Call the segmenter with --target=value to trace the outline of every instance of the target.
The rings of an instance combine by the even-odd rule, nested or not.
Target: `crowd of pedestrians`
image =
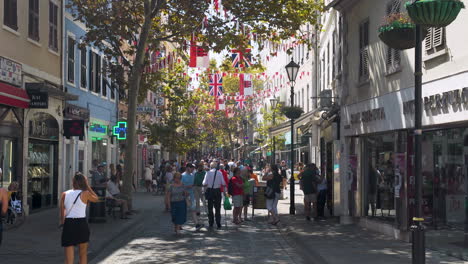
[[[223,201],[229,200],[233,207],[232,222],[237,225],[249,220],[248,215],[248,207],[252,203],[253,187],[259,185],[259,178],[254,172],[253,167],[240,161],[217,159],[205,159],[200,161],[175,163],[163,161],[155,175],[155,180],[165,191],[165,203],[166,211],[170,212],[174,226],[174,231],[179,234],[187,220],[187,216],[191,217],[197,231],[206,226],[200,220],[200,214],[206,212],[208,219],[208,228],[222,228],[221,218],[221,212]],[[324,216],[326,197],[327,182],[325,177],[320,175],[319,169],[313,164],[303,165],[299,163],[297,167],[300,187],[304,194],[304,214],[307,220],[316,219]],[[261,180],[266,182],[265,193],[266,205],[268,212],[268,223],[276,225],[281,221],[278,212],[278,201],[283,197],[287,188],[288,175],[291,177],[285,161],[277,164],[265,164],[261,171]]]

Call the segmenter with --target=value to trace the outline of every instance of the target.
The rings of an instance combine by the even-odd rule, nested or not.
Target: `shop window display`
[[[53,204],[53,195],[55,176],[54,164],[55,156],[55,146],[57,145],[53,144],[35,142],[29,144],[29,166],[27,174],[28,176],[28,195],[31,200],[32,209],[37,209],[50,206]]]
[[[402,132],[391,133],[366,137],[364,143],[362,169],[364,180],[364,215],[377,218],[383,220],[392,221],[396,220],[398,225],[403,205],[402,193],[403,191],[406,166],[406,155],[404,147],[399,147],[405,145],[406,134]]]
[[[445,227],[463,228],[466,219],[465,208],[465,197],[467,194],[467,182],[468,144],[468,129],[460,128],[434,131],[424,133],[422,148],[423,148],[423,173],[424,211],[426,219],[436,227]]]
[[[16,151],[17,145],[16,140],[4,138],[0,138],[0,164],[2,171],[0,182],[0,187],[8,187],[11,182],[16,180],[16,173],[15,175],[16,167],[16,161],[15,163]]]
[[[93,161],[97,161],[98,164],[105,164],[107,160],[107,150],[108,140],[99,138],[100,139],[93,138],[92,145],[92,159]]]

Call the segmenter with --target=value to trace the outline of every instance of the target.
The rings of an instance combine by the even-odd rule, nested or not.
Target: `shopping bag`
[[[229,197],[225,196],[224,202],[224,206],[223,204],[225,210],[232,210],[232,206],[230,202]]]

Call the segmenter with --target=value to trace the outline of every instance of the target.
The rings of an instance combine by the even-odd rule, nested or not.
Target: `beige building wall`
[[[17,32],[4,24],[4,0],[0,0],[0,55],[7,58],[22,64],[23,68],[23,73],[27,75],[32,75],[51,82],[57,85],[61,85],[61,62],[60,55],[61,51],[62,21],[62,5],[60,0],[50,0],[58,6],[58,26],[57,30],[58,38],[58,50],[55,51],[49,48],[49,0],[39,0],[39,41],[32,40],[28,36],[29,8],[29,1],[21,0],[17,0],[17,5],[18,27]]]
[[[351,104],[399,90],[414,86],[414,49],[409,49],[401,52],[401,68],[393,73],[388,73],[386,69],[387,47],[378,37],[378,30],[386,13],[386,6],[391,0],[378,1],[368,0],[357,0],[352,7],[346,10],[345,25],[347,29],[346,37],[347,41],[347,68],[348,72],[347,79],[348,89],[346,93],[345,104]],[[445,28],[446,38],[446,49],[430,56],[426,54],[423,42],[423,83],[425,83],[468,70],[468,51],[465,46],[468,38],[466,27],[468,20],[468,13],[467,9],[462,9],[457,19],[452,24]],[[370,77],[368,82],[359,82],[359,24],[368,18],[369,21],[369,65]],[[404,5],[406,1],[401,0],[401,12],[406,12]],[[468,0],[463,0],[464,4],[468,4]]]

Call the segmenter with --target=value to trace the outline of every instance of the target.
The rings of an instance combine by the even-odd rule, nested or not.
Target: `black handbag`
[[[205,199],[208,200],[213,199],[215,194],[215,190],[213,189],[217,174],[218,169],[217,171],[216,169],[213,181],[212,186],[211,188],[207,188],[205,191]]]

